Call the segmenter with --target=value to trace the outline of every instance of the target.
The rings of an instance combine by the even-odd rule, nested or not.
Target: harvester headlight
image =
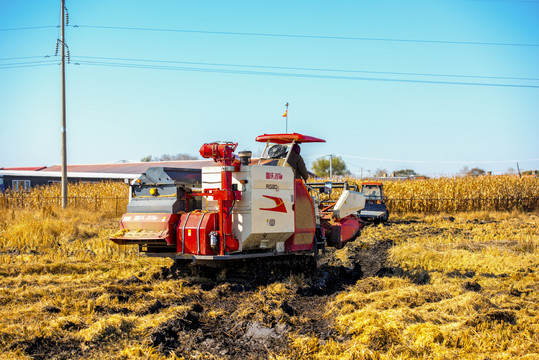
[[[158,194],[158,192],[156,188],[151,188],[150,190],[150,194],[154,196],[157,196]]]

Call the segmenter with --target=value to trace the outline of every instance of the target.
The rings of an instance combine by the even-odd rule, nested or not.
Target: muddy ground
[[[361,278],[386,274],[393,271],[387,266],[388,250],[394,244],[390,241],[381,241],[367,245],[359,241],[348,245],[348,257],[345,262],[348,266],[335,257],[335,248],[329,248],[324,255],[319,258],[315,267],[311,268],[306,265],[303,270],[296,268],[290,269],[288,276],[281,272],[260,278],[253,273],[251,280],[241,279],[189,278],[190,285],[199,285],[205,291],[212,295],[209,301],[202,300],[186,313],[155,328],[151,335],[151,344],[164,353],[173,352],[180,356],[194,352],[208,353],[221,357],[237,359],[258,358],[266,358],[269,352],[276,354],[285,352],[288,344],[287,333],[314,336],[324,341],[338,336],[331,325],[331,319],[323,316],[327,309],[327,304],[338,293]],[[285,283],[288,290],[284,296],[271,294],[271,284]],[[253,317],[241,315],[238,304],[247,304],[252,301]],[[223,312],[232,316],[209,320],[203,314],[208,311]],[[165,267],[160,274],[159,278],[181,277],[181,272],[175,274]],[[257,264],[257,273],[270,271],[262,264]],[[270,285],[267,295],[259,290]],[[262,295],[253,299],[253,294],[256,292]],[[297,282],[289,279],[295,276],[299,277]],[[264,301],[267,308],[256,301]]]
[[[332,339],[338,336],[332,327],[332,319],[325,316],[328,302],[348,285],[353,284],[360,278],[386,274],[391,271],[387,266],[388,249],[393,245],[389,240],[365,244],[359,239],[348,247],[346,260],[335,256],[336,249],[330,248],[318,260],[316,266],[301,264],[303,268],[295,267],[283,272],[275,272],[259,263],[254,264],[255,272],[247,272],[238,277],[214,272],[197,277],[183,273],[185,269],[174,267],[164,267],[152,274],[150,281],[144,281],[136,276],[106,284],[102,288],[116,301],[114,306],[97,306],[92,311],[106,315],[118,314],[141,316],[158,313],[171,306],[185,305],[185,309],[159,323],[138,341],[149,345],[162,355],[193,356],[236,359],[265,359],[271,354],[286,354],[290,333],[313,336],[323,340]],[[36,359],[56,359],[91,358],[103,352],[103,346],[113,338],[82,342],[75,335],[84,325],[68,322],[63,325],[65,330],[74,334],[63,338],[40,336],[10,344],[10,350],[20,349],[22,353]],[[160,283],[182,280],[182,286],[200,290],[196,296],[175,299],[167,302],[142,296]],[[133,310],[134,298],[144,299],[147,306],[141,310]],[[45,306],[42,311],[53,315],[64,310],[53,306]],[[264,272],[267,276],[258,276]]]
[[[35,359],[49,359],[100,358],[103,353],[120,353],[125,342],[145,344],[164,356],[193,357],[239,359],[265,359],[271,354],[285,354],[289,343],[289,334],[314,336],[322,340],[338,339],[338,335],[332,327],[332,319],[324,315],[327,311],[327,304],[349,285],[364,277],[392,275],[399,270],[388,267],[388,251],[393,244],[390,240],[364,242],[359,238],[354,242],[348,244],[344,259],[342,249],[337,257],[337,250],[330,248],[314,263],[306,261],[295,267],[284,267],[285,271],[274,271],[276,265],[266,266],[262,263],[251,263],[251,271],[245,271],[238,275],[233,272],[211,271],[198,277],[187,273],[180,267],[163,267],[148,276],[135,275],[103,284],[95,292],[89,291],[84,295],[88,301],[99,296],[99,292],[105,293],[113,300],[110,305],[96,305],[87,315],[104,319],[116,314],[143,318],[150,314],[158,314],[168,308],[182,306],[182,310],[157,323],[143,335],[132,335],[128,326],[103,331],[101,335],[81,341],[81,332],[92,324],[69,321],[62,322],[63,337],[47,335],[28,336],[23,340],[15,340],[8,345],[7,349]],[[177,286],[179,280],[182,287],[196,290],[192,296],[153,297],[151,293],[163,283],[172,283]],[[45,305],[41,310],[48,317],[53,318],[69,312],[68,307]]]

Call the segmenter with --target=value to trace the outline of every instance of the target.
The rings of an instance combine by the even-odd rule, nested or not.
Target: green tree
[[[475,167],[477,168],[473,168],[466,174],[469,176],[482,176],[486,174],[485,170]]]
[[[330,162],[329,158],[321,157],[314,161],[312,165],[312,170],[317,176],[322,177],[328,177],[330,174]],[[348,170],[346,165],[342,158],[337,156],[331,156],[332,173],[333,175],[342,176],[350,175],[350,171]]]

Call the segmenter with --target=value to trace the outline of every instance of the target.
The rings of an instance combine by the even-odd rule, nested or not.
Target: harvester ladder
[[[318,226],[315,232],[314,247],[314,251],[315,257],[319,257],[319,250],[321,250],[323,256],[326,252],[326,237],[322,235],[321,229]]]

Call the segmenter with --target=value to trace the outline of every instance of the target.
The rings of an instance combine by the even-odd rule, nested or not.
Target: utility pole
[[[329,156],[330,158],[330,165],[329,163],[330,167],[330,178],[331,180],[333,176],[332,175],[332,161],[333,155],[330,154]]]
[[[62,171],[61,180],[62,208],[67,208],[67,161],[66,138],[66,105],[65,82],[65,12],[65,0],[61,0],[61,12],[62,16],[61,29],[61,71],[62,115],[61,127],[62,145],[61,156],[62,154]]]

